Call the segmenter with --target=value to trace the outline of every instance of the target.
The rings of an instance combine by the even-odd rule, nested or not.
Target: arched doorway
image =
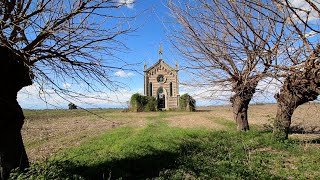
[[[160,87],[157,92],[158,108],[160,110],[166,109],[166,93],[164,89],[162,88],[164,87]]]

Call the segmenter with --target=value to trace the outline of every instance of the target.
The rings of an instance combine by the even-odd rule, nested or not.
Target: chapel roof
[[[169,68],[170,70],[175,71],[177,70],[173,68],[169,65],[162,59],[159,59],[157,62],[146,70],[143,72],[147,72],[158,66],[159,64],[163,64]]]

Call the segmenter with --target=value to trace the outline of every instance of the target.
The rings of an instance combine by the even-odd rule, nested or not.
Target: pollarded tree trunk
[[[288,136],[290,129],[292,115],[297,107],[307,102],[312,101],[316,99],[319,91],[317,90],[319,85],[320,74],[316,68],[309,71],[303,72],[297,72],[293,73],[288,77],[285,80],[280,92],[275,95],[277,102],[277,112],[276,117],[274,123],[274,128],[273,130],[274,138],[278,140],[283,140],[288,139]]]
[[[235,120],[237,125],[237,130],[240,131],[245,131],[249,130],[248,115],[247,117],[248,106],[249,102],[244,100],[243,99],[241,96],[233,96],[233,100],[232,104],[234,117]]]
[[[290,129],[291,122],[291,118],[295,109],[298,107],[294,105],[287,105],[289,104],[284,102],[282,101],[278,101],[277,104],[277,112],[276,117],[274,123],[274,127],[273,134],[274,132],[274,137],[279,140],[283,140],[288,138],[288,134]],[[285,96],[287,95],[282,95]]]
[[[24,122],[24,116],[22,110],[17,101],[17,92],[23,87],[32,84],[29,68],[25,66],[21,58],[6,48],[0,46],[0,56],[2,57],[0,63],[0,83],[2,84],[0,90],[0,112],[1,116],[0,123],[0,175],[1,179],[7,179],[11,170],[18,167],[21,169],[24,169],[29,166],[27,155],[25,150],[21,134],[21,129]]]
[[[252,83],[243,84],[237,83],[239,84],[235,85],[233,90],[236,94],[230,98],[230,100],[232,104],[233,109],[234,119],[236,122],[238,131],[247,131],[251,128],[249,128],[248,115],[248,106],[252,98],[256,88],[258,81],[252,81]]]
[[[283,140],[288,139],[288,135],[290,131],[291,119],[294,112],[297,107],[309,101],[315,100],[316,98],[318,96],[314,96],[315,98],[305,98],[310,94],[304,94],[298,91],[294,91],[295,87],[290,87],[292,88],[282,88],[279,94],[276,94],[275,98],[277,99],[277,112],[276,117],[274,122],[274,126],[273,130],[274,138],[278,140]]]
[[[24,147],[21,134],[21,130],[23,123],[23,119],[24,119],[22,111],[18,103],[13,101],[6,103],[6,107],[2,106],[5,104],[1,104],[1,111],[2,117],[0,139],[0,146],[1,144],[0,153],[0,164],[1,178],[4,179],[8,178],[9,174],[11,170],[18,167],[21,169],[25,169],[29,165],[27,156]]]
[[[293,114],[295,109],[299,106],[307,102],[311,101],[316,100],[320,92],[320,66],[319,62],[320,52],[320,43],[317,46],[307,59],[304,66],[297,67],[293,68],[286,78],[279,92],[275,96],[278,105],[277,114],[274,123],[274,127],[273,132],[275,139],[279,140],[283,140],[288,138],[291,122],[291,118]]]

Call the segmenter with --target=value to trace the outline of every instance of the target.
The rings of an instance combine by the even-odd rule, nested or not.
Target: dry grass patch
[[[289,136],[291,138],[297,139],[301,140],[320,139],[320,104],[311,102],[312,103],[307,103],[298,107],[294,113],[292,118],[292,122],[291,126],[295,132]],[[266,104],[264,105],[250,105],[248,112],[249,124],[251,125],[266,126],[271,128],[274,119],[276,115],[277,108],[277,104]],[[205,114],[206,112],[210,116],[219,119],[223,119],[227,121],[233,121],[233,114],[231,106],[218,106],[214,107],[203,107],[197,108]],[[316,146],[320,146],[320,144],[316,144]]]
[[[43,160],[60,150],[65,148],[79,145],[84,140],[101,134],[105,132],[109,129],[125,126],[142,127],[146,124],[145,117],[143,114],[114,112],[114,113],[99,114],[99,116],[93,115],[88,115],[84,114],[81,116],[69,117],[65,118],[61,117],[55,119],[48,115],[47,118],[41,119],[28,119],[27,115],[22,132],[27,152],[32,163],[33,162]]]
[[[179,116],[170,117],[165,119],[169,124],[169,126],[173,127],[188,128],[202,128],[215,129],[222,130],[226,128],[224,126],[217,123],[216,123],[208,118],[209,114],[209,112],[186,112],[182,114],[179,114]]]
[[[315,126],[320,127],[320,103],[308,103],[298,107],[293,115],[292,120],[292,126],[298,125],[308,127]],[[248,111],[249,123],[259,125],[268,124],[272,123],[273,119],[276,116],[277,106],[276,104],[266,104],[264,105],[250,105]],[[209,111],[210,115],[211,115],[217,118],[232,120],[233,116],[232,107],[230,106],[214,106],[210,107],[199,107],[198,109],[201,111]]]

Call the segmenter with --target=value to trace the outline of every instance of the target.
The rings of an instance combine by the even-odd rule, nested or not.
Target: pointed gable
[[[171,75],[175,75],[177,72],[177,70],[173,68],[169,65],[162,59],[159,59],[156,63],[144,71],[146,73],[151,76],[157,74]]]

